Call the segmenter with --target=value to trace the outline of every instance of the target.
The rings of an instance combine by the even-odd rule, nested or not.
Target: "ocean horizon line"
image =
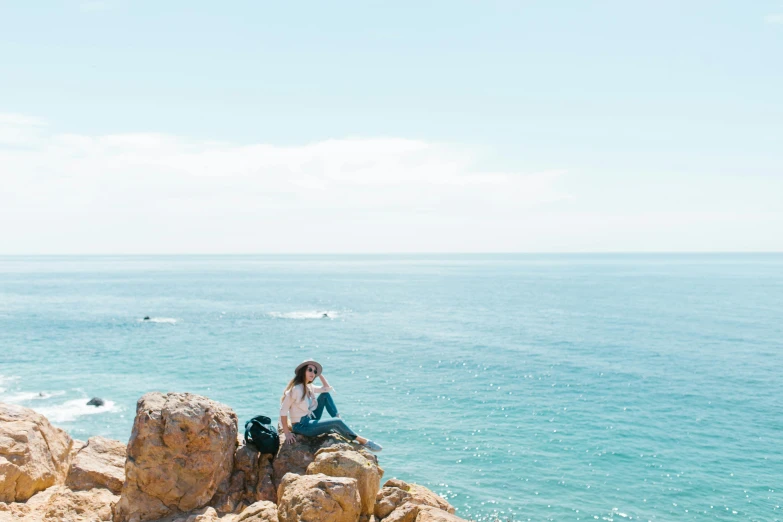
[[[569,251],[565,252],[553,251],[520,251],[454,252],[429,252],[425,251],[409,252],[286,252],[260,253],[34,253],[0,254],[0,258],[105,258],[122,257],[126,258],[163,257],[209,257],[216,258],[223,257],[227,258],[232,257],[354,257],[358,256],[371,257],[410,257],[433,256],[441,257],[454,256],[474,257],[487,256],[647,256],[664,256],[671,255],[694,256],[717,256],[778,255],[783,254],[783,250],[772,251],[583,251]]]

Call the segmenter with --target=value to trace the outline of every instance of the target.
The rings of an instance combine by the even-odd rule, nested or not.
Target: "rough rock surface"
[[[415,484],[410,484],[401,480],[393,479],[389,479],[377,494],[374,512],[376,519],[384,519],[390,515],[395,509],[406,504],[430,506],[437,508],[452,514],[455,512],[454,508],[444,499],[425,487]]]
[[[464,522],[465,519],[463,519],[445,510],[429,506],[420,505],[418,515],[415,522]]]
[[[229,407],[196,395],[150,393],[139,399],[133,430],[127,447],[120,442],[93,436],[88,442],[71,440],[63,431],[51,426],[45,418],[28,409],[0,404],[0,522],[109,522],[309,522],[460,522],[451,504],[425,487],[392,478],[378,491],[383,472],[376,456],[362,447],[334,434],[311,437],[298,436],[295,445],[283,445],[274,461],[271,455],[261,455],[237,439],[237,417]]]
[[[231,474],[237,441],[237,417],[230,408],[205,397],[187,393],[167,393],[154,392],[145,395],[138,401],[136,415],[130,440],[127,447],[126,478],[119,501],[113,509],[115,522],[138,522],[157,519],[180,512],[187,512],[206,506],[221,484]]]
[[[175,519],[175,522],[217,522],[219,518],[218,514],[214,508],[210,507],[206,507],[191,513],[186,516],[180,517]]]
[[[244,509],[233,522],[278,522],[278,513],[276,503],[261,500],[251,505]]]
[[[106,489],[94,489],[90,491],[73,491],[61,485],[51,487],[33,496],[26,503],[14,503],[8,504],[6,514],[11,515],[4,520],[19,520],[33,522],[58,522],[62,521],[73,522],[102,522],[111,520],[111,504],[119,498]],[[2,511],[0,511],[0,521],[4,521]]]
[[[241,444],[235,452],[233,469],[230,476],[220,484],[217,492],[210,503],[214,507],[221,513],[238,513],[248,506],[262,500],[276,502],[276,491],[272,479],[273,470],[272,465],[272,455],[261,454],[251,447]]]
[[[233,522],[232,516],[221,519],[216,510],[212,507],[208,506],[185,513],[180,513],[155,520],[155,522],[215,522],[219,521],[224,522]]]
[[[118,441],[99,437],[91,437],[86,444],[74,457],[65,484],[72,490],[89,490],[93,488],[106,488],[118,495],[121,491],[125,476],[124,468],[126,453],[126,445]]]
[[[355,479],[343,477],[332,477],[320,474],[302,476],[290,473],[283,477],[278,490],[278,514],[279,522],[358,522],[360,514],[361,501]]]
[[[383,475],[383,470],[378,466],[375,457],[369,458],[349,444],[339,444],[323,448],[316,452],[315,459],[307,468],[307,474],[310,475],[319,473],[334,477],[348,477],[356,480],[361,500],[361,515],[368,516],[373,515],[376,499],[380,486],[380,481]]]
[[[327,434],[314,437],[308,437],[301,435],[297,435],[297,442],[293,444],[283,444],[282,437],[279,451],[273,462],[273,482],[276,489],[278,488],[284,476],[288,473],[293,473],[301,475],[306,474],[307,468],[315,459],[315,454],[319,449],[343,443],[348,443],[348,440],[336,434]]]
[[[73,439],[72,447],[70,453],[71,463],[75,459],[76,455],[87,445],[87,442],[77,439]]]
[[[464,522],[464,520],[444,510],[430,506],[415,504],[408,502],[394,510],[388,517],[383,520],[386,522]]]
[[[12,502],[25,501],[38,492],[64,482],[70,465],[70,453],[73,441],[63,430],[53,427],[46,418],[32,410],[18,406],[0,403],[0,502]]]
[[[389,513],[387,517],[383,520],[387,522],[415,522],[419,512],[420,505],[411,503],[404,503]]]

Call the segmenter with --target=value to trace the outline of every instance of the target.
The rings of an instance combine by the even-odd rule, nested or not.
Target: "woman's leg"
[[[357,439],[357,434],[350,429],[342,419],[315,420],[304,418],[293,426],[293,432],[311,437],[326,433],[335,432],[351,440]]]
[[[338,411],[335,403],[329,392],[319,394],[317,401],[318,404],[316,408],[313,412],[314,417],[317,421],[321,418],[324,408],[325,408],[332,418],[337,417]]]

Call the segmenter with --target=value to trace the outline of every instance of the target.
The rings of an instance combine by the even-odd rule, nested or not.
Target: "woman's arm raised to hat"
[[[322,384],[322,386],[318,387],[313,387],[314,392],[318,393],[322,393],[329,392],[335,390],[328,383],[328,382],[323,375],[324,374],[321,374],[317,376],[320,380]]]

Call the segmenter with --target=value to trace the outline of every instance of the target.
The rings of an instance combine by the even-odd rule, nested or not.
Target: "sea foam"
[[[90,399],[87,396],[79,399],[73,399],[57,405],[33,406],[31,409],[47,417],[53,423],[58,423],[71,422],[83,416],[114,412],[119,410],[114,401],[106,400],[102,406],[98,406],[86,405]]]
[[[279,312],[270,312],[268,315],[275,318],[290,319],[296,319],[300,320],[305,319],[334,319],[340,315],[337,311],[327,310],[307,310],[309,311]]]
[[[45,416],[53,423],[66,422],[71,422],[83,416],[120,411],[114,402],[106,399],[102,406],[97,406],[86,405],[91,398],[85,395],[81,398],[71,399],[61,403],[54,403],[52,399],[66,395],[66,391],[61,390],[55,391],[30,391],[10,390],[5,387],[0,387],[0,402],[27,407]],[[0,385],[6,385],[20,379],[17,377],[0,375]],[[83,390],[77,389],[75,393],[83,393]]]
[[[65,395],[65,391],[43,392],[18,392],[6,394],[4,389],[0,388],[0,400],[5,403],[24,405],[24,403],[32,401],[37,401],[49,399],[53,397]]]
[[[8,376],[0,375],[0,399],[3,399],[2,394],[7,390],[7,386],[11,383],[20,379],[18,376]],[[4,400],[4,402],[10,402],[5,400]]]

